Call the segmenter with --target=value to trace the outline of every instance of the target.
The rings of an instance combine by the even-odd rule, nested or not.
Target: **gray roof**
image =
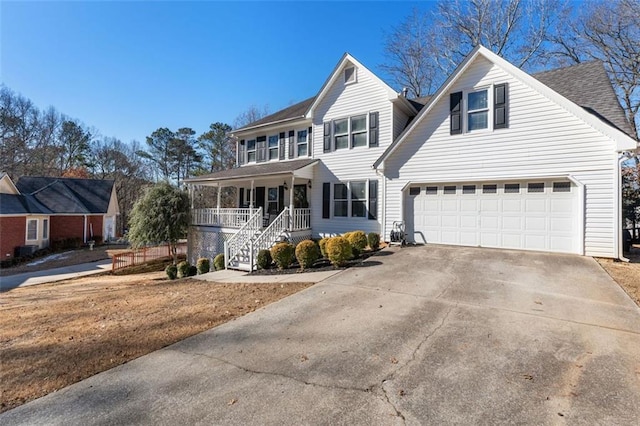
[[[315,96],[295,104],[255,121],[235,130],[236,132],[260,126],[304,117],[312,104],[316,97]]]
[[[33,196],[20,194],[10,194],[0,193],[0,214],[7,215],[40,214],[48,215],[52,213],[49,209],[37,201]]]
[[[106,213],[108,209],[114,184],[113,180],[82,179],[76,178],[35,177],[20,177],[15,185],[21,193],[31,195],[39,202],[55,213],[100,214]]]
[[[613,87],[602,62],[596,60],[531,75],[550,88],[599,118],[603,121],[630,136],[636,138],[615,93]]]
[[[190,178],[185,181],[188,183],[194,183],[204,181],[215,181],[247,178],[290,173],[316,163],[319,160],[310,158],[287,161],[272,162],[261,164],[251,165],[230,169]]]

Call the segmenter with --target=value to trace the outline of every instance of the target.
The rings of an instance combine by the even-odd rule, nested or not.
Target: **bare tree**
[[[255,105],[251,105],[247,110],[238,115],[234,121],[234,129],[240,128],[256,121],[266,116],[270,113],[268,105],[265,105],[261,108]]]
[[[434,10],[425,12],[415,11],[387,37],[385,49],[389,62],[383,66],[394,78],[397,83],[409,88],[414,97],[430,93],[443,82],[453,70],[476,45],[481,44],[518,66],[532,69],[545,63],[549,59],[545,54],[559,18],[565,13],[566,7],[563,0],[439,0]]]
[[[586,60],[598,59],[604,63],[629,122],[633,129],[635,137],[639,139],[640,120],[640,0],[612,0],[605,2],[586,2],[577,14],[567,17],[564,27],[566,31],[554,40],[556,45],[555,55],[570,62],[579,63]]]

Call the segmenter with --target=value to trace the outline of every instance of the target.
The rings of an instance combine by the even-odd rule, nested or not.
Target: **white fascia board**
[[[298,121],[307,121],[307,118],[304,116],[300,116],[296,117],[290,118],[285,119],[262,124],[250,127],[241,128],[236,131],[232,131],[231,134],[232,137],[238,137],[243,134],[249,133],[256,130],[269,127],[274,127],[282,125],[288,123]]]

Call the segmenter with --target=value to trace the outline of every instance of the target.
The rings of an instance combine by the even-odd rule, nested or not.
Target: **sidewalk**
[[[111,259],[105,259],[99,261],[45,270],[0,277],[0,292],[8,291],[15,288],[39,284],[49,283],[89,275],[110,271],[112,263]]]

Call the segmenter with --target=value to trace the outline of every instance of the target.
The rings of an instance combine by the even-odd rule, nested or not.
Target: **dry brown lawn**
[[[219,284],[190,279],[167,281],[162,271],[139,275],[121,276],[94,276],[45,285],[14,289],[0,296],[0,412],[7,410],[101,372],[248,313],[305,288],[310,285],[297,283],[277,284]]]
[[[617,261],[610,259],[596,259],[600,264],[609,274],[627,293],[640,307],[640,245],[634,245],[628,255],[629,263]]]

